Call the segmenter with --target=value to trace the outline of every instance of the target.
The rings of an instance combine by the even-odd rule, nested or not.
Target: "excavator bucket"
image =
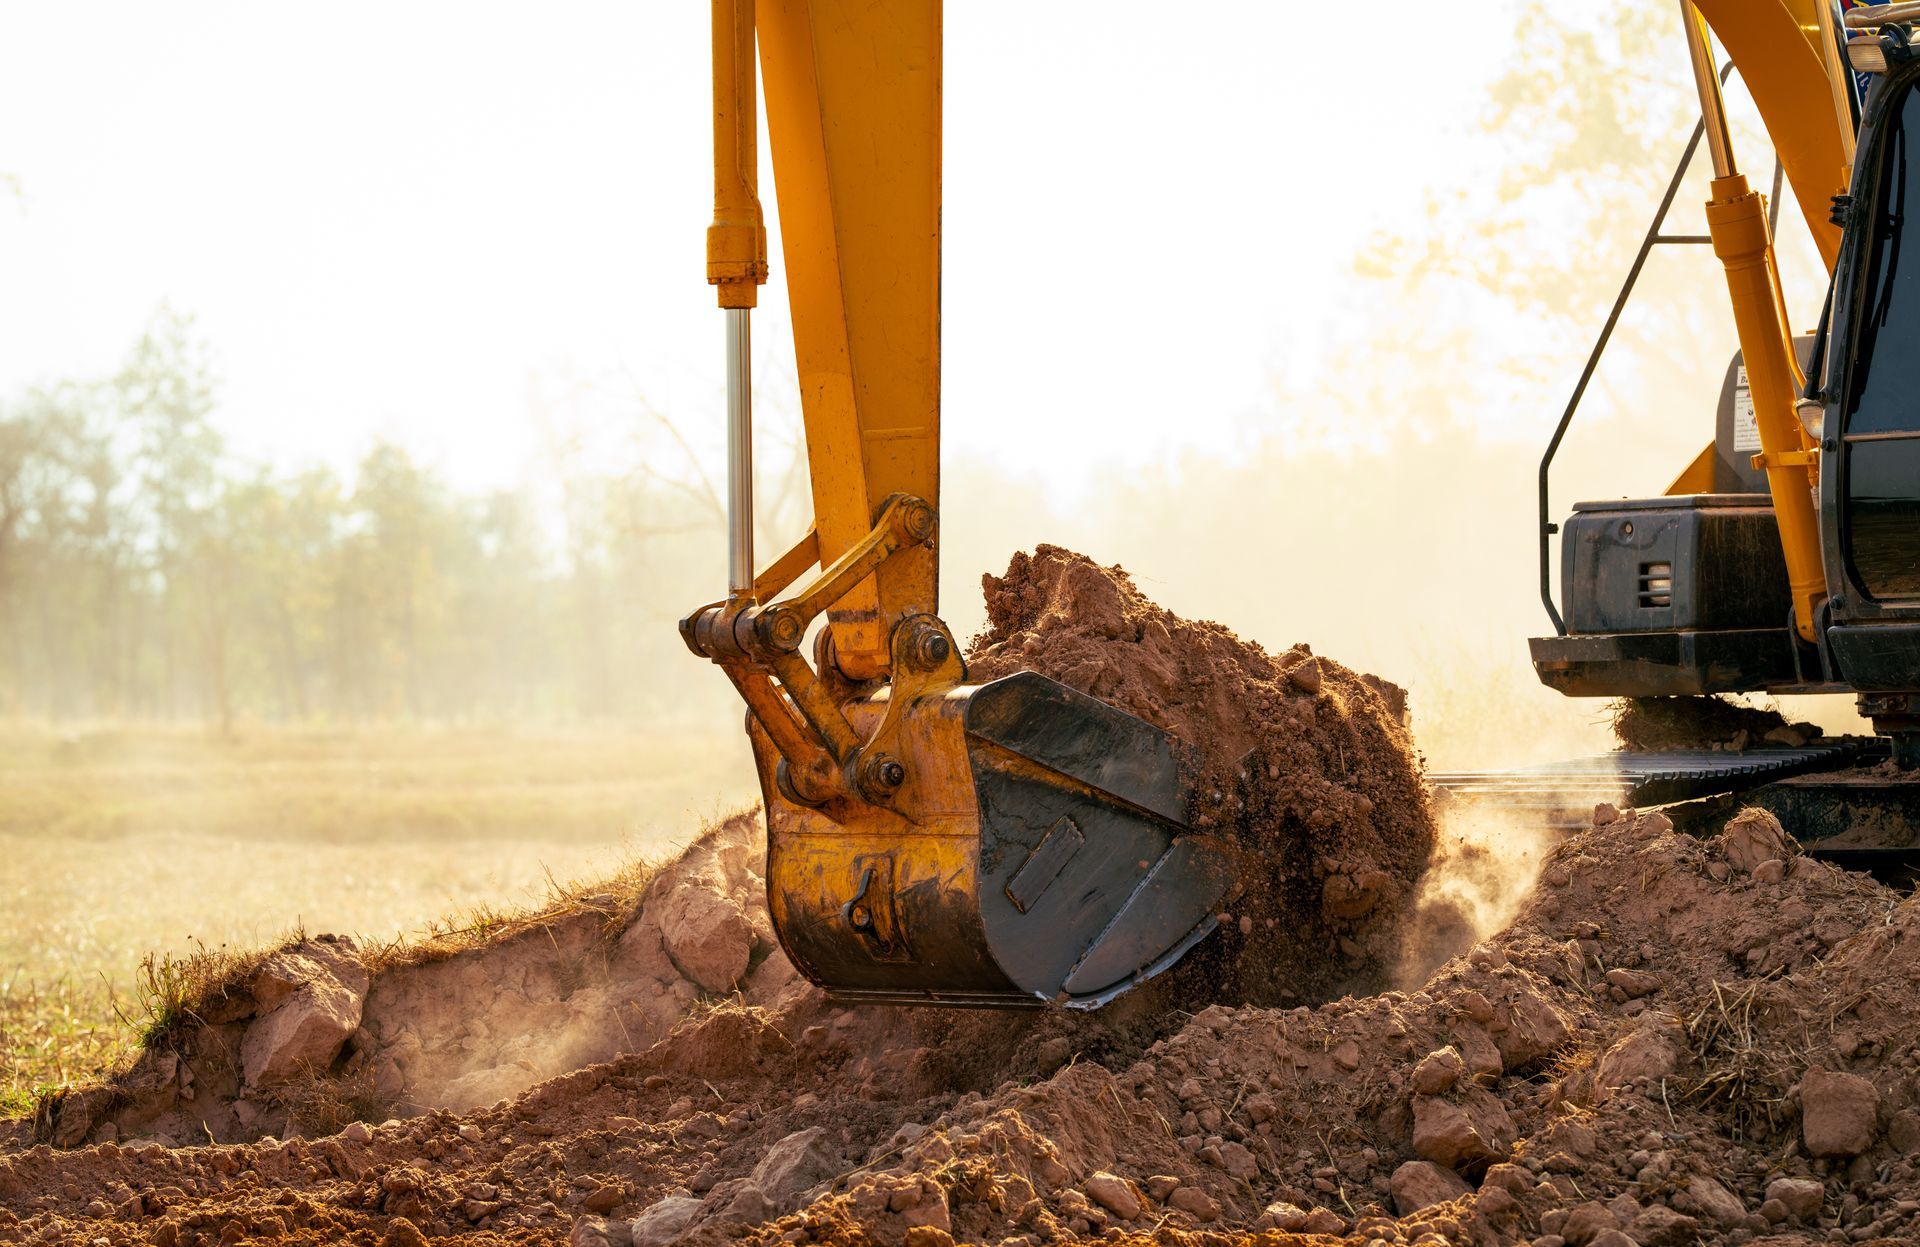
[[[781,790],[778,752],[758,725],[750,725],[769,814],[768,894],[775,929],[796,967],[837,999],[853,1002],[998,1007],[1043,1005],[1096,1008],[1174,963],[1212,930],[1238,876],[1236,851],[1218,837],[1196,833],[1189,824],[1187,751],[1175,736],[1038,674],[1021,673],[982,685],[947,685],[890,709],[900,686],[847,706],[848,718],[864,735],[891,719],[890,747],[903,764],[904,780],[886,807],[846,798],[805,805]]]

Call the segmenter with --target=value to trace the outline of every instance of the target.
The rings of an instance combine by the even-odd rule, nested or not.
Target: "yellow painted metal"
[[[1689,49],[1709,136],[1720,135],[1706,216],[1713,247],[1724,268],[1763,454],[1754,461],[1766,471],[1788,573],[1796,631],[1807,642],[1817,642],[1816,610],[1827,594],[1817,510],[1812,492],[1817,480],[1814,450],[1793,408],[1804,383],[1795,352],[1763,195],[1752,190],[1725,140],[1725,112],[1707,43],[1707,19],[1712,0],[1681,0]],[[1842,163],[1824,64],[1812,41],[1819,39],[1818,21],[1798,22],[1790,8],[1796,0],[1748,0],[1732,12],[1721,10],[1729,29],[1721,35],[1761,108],[1805,213],[1812,207],[1802,177],[1817,185],[1831,180]],[[1774,113],[1792,101],[1821,124],[1799,125],[1794,118]],[[1835,236],[1822,250],[1829,268],[1838,244]],[[1789,161],[1790,146],[1801,165],[1799,176]]]
[[[830,563],[868,534],[886,497],[903,492],[937,503],[939,480],[939,317],[942,88],[942,14],[939,0],[760,0],[756,20],[821,562]],[[836,659],[847,676],[862,680],[887,674],[892,626],[905,615],[937,611],[937,551],[932,543],[899,553],[829,613]]]
[[[751,308],[757,304],[757,286],[768,279],[767,244],[762,208],[757,193],[757,111],[753,57],[755,0],[712,0],[715,210],[706,238],[708,283],[715,284],[721,308]]]
[[[1818,471],[1808,466],[1811,448],[1793,407],[1804,382],[1794,353],[1769,233],[1764,196],[1751,190],[1743,174],[1715,179],[1706,214],[1714,250],[1724,266],[1763,454],[1756,462],[1765,468],[1788,572],[1796,629],[1804,640],[1816,642],[1815,611],[1827,594],[1818,517],[1812,493]]]
[[[1834,91],[1820,47],[1820,26],[1817,7],[1824,0],[1695,0],[1695,5],[1728,53],[1759,109],[1802,214],[1829,272],[1838,254],[1840,231],[1829,219],[1831,195],[1845,191],[1851,128],[1842,133],[1833,105]]]
[[[1665,491],[1668,496],[1714,492],[1717,444],[1709,442],[1695,457]]]

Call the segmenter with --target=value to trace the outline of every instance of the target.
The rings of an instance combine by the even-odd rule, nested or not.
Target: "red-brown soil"
[[[1378,985],[1400,949],[1404,921],[1435,846],[1435,825],[1411,738],[1403,722],[1404,693],[1376,677],[1358,674],[1299,645],[1277,656],[1213,623],[1186,621],[1145,598],[1123,571],[1049,544],[1015,555],[1006,576],[984,578],[990,628],[970,648],[969,678],[981,682],[1023,670],[1037,671],[1172,732],[1196,752],[1197,827],[1225,830],[1248,849],[1250,866],[1233,918],[1180,972],[1199,1002],[1301,1003]]]
[[[662,872],[631,911],[567,919],[544,954],[536,931],[435,964],[374,974],[361,1007],[379,1033],[349,1040],[323,1076],[338,1081],[386,1072],[393,1107],[318,1137],[268,1094],[216,1070],[281,1008],[265,981],[235,995],[234,1018],[183,1031],[107,1094],[54,1105],[34,1139],[25,1125],[0,1138],[0,1242],[102,1244],[495,1244],[846,1243],[943,1247],[954,1240],[1017,1247],[1088,1238],[1166,1243],[1534,1244],[1538,1247],[1920,1241],[1920,902],[1798,854],[1769,815],[1746,813],[1711,843],[1676,834],[1662,814],[1601,811],[1607,821],[1554,845],[1511,921],[1402,989],[1284,1007],[1244,1002],[1157,1013],[1129,999],[1092,1017],[833,1008],[765,941],[753,819],[730,820]],[[579,1022],[625,1001],[663,1024],[604,1049]],[[1323,686],[1379,724],[1397,722],[1365,682],[1320,659]],[[1311,802],[1273,789],[1286,834],[1319,832],[1305,812],[1339,800],[1324,772]],[[1286,720],[1295,736],[1339,741],[1347,731],[1315,695]],[[976,669],[1029,626],[1001,613]],[[455,1086],[498,1097],[474,1108],[432,1107]],[[1223,796],[1219,810],[1243,834],[1264,834]],[[730,993],[678,986],[737,974]],[[452,1023],[461,1015],[495,1019],[483,1033]],[[1253,716],[1248,748],[1274,748]],[[1124,681],[1099,691],[1131,710]],[[238,1099],[261,1101],[249,1122],[231,1110]],[[1204,691],[1206,669],[1175,672]],[[219,1141],[187,1131],[196,1115]],[[1341,974],[1376,973],[1357,958]]]

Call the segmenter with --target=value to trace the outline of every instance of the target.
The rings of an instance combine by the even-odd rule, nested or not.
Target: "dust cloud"
[[[1412,908],[1393,977],[1396,989],[1416,990],[1442,963],[1508,926],[1534,891],[1543,860],[1562,837],[1538,820],[1505,810],[1451,803],[1437,807],[1438,841]]]

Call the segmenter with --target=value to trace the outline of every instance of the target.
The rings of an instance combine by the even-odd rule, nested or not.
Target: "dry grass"
[[[698,827],[749,800],[752,771],[739,742],[627,731],[545,732],[386,728],[364,731],[254,730],[226,742],[172,727],[63,733],[29,725],[0,724],[0,1114],[21,1114],[45,1091],[96,1081],[146,1043],[161,1042],[301,929],[349,932],[360,937],[371,969],[436,959],[591,908],[612,917],[629,909],[660,859]]]
[[[213,948],[198,944],[184,955],[149,952],[143,956],[134,978],[133,1009],[123,1009],[116,999],[115,1015],[145,1049],[165,1046],[184,1030],[203,1023],[221,1007],[243,996],[255,971],[268,956],[305,938],[304,930],[297,928],[277,944],[238,952],[223,945]]]
[[[1685,1019],[1685,1031],[1693,1053],[1702,1070],[1701,1076],[1689,1083],[1682,1095],[1686,1102],[1731,1115],[1737,1137],[1764,1137],[1777,1131],[1785,1113],[1785,1088],[1792,1083],[1791,1072],[1779,1047],[1765,1043],[1754,1018],[1769,980],[1757,979],[1740,988],[1714,982],[1711,997]]]
[[[419,930],[401,933],[390,939],[370,941],[362,950],[361,960],[371,972],[443,960],[468,950],[542,929],[584,913],[595,913],[605,921],[611,934],[620,930],[660,868],[658,860],[638,859],[621,864],[609,875],[563,882],[549,875],[545,900],[532,906],[518,907],[481,904],[447,917],[432,920]]]
[[[24,977],[0,979],[0,1116],[27,1115],[44,1091],[91,1080],[114,1065],[127,1049],[127,1035],[118,1026],[110,1025],[117,1001],[105,982],[64,975],[42,981]]]
[[[293,1122],[311,1136],[333,1135],[353,1121],[377,1123],[393,1116],[394,1104],[377,1089],[374,1074],[369,1068],[332,1078],[311,1074],[293,1081],[276,1090],[273,1096],[274,1101],[290,1110]]]

